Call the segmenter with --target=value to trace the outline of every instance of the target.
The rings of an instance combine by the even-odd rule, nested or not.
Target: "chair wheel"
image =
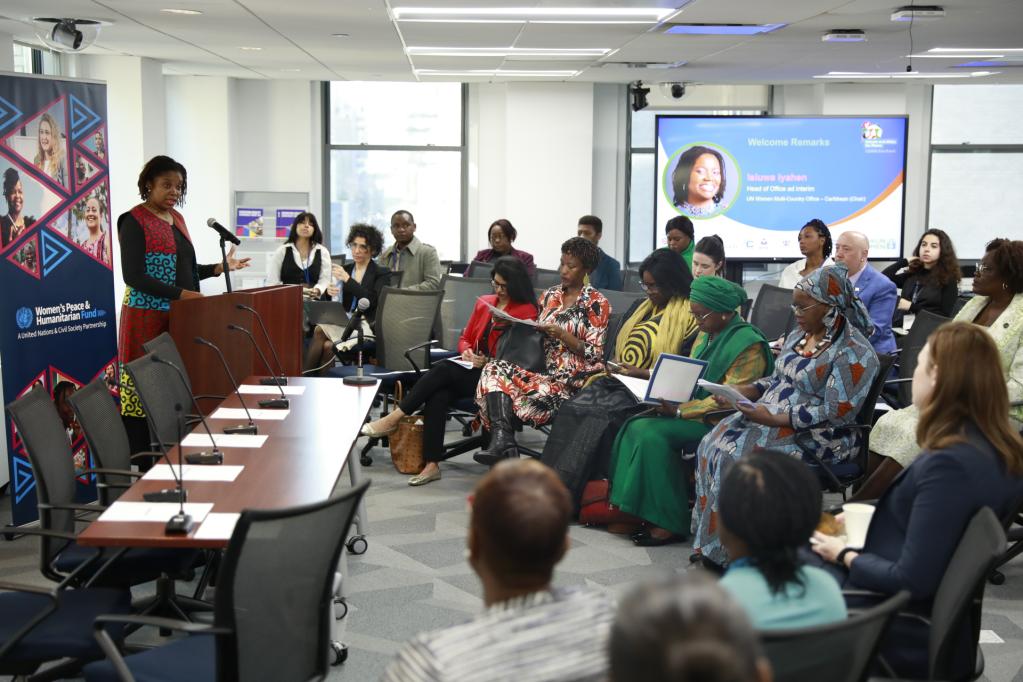
[[[1000,585],[1004,584],[1006,579],[1004,574],[999,571],[995,570],[991,572],[988,578],[989,582],[993,585]]]
[[[335,620],[339,621],[345,618],[348,614],[349,608],[346,599],[342,597],[334,597],[335,611]]]
[[[360,462],[362,466],[372,466],[373,460],[371,456],[363,454],[365,455],[360,455]]]
[[[337,666],[342,664],[347,660],[348,654],[348,649],[346,645],[336,641],[332,641],[330,646],[333,654],[331,662],[331,666]]]
[[[357,535],[349,538],[346,545],[349,552],[354,555],[362,555],[368,550],[368,542],[364,535]]]

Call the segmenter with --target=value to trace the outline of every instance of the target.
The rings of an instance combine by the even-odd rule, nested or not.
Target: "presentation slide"
[[[728,258],[755,259],[800,259],[797,236],[800,228],[813,217],[828,223],[834,238],[844,230],[859,230],[870,238],[870,258],[898,258],[902,251],[904,186],[907,119],[903,117],[727,117],[657,116],[656,212],[657,245],[664,244],[664,223],[679,214],[692,218],[697,239],[715,233],[723,239]]]

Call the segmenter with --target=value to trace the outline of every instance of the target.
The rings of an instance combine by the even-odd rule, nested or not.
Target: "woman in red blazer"
[[[436,364],[414,384],[397,409],[380,419],[365,425],[362,430],[363,435],[378,437],[389,435],[397,429],[400,418],[422,408],[424,417],[423,452],[426,463],[422,471],[409,480],[409,485],[419,486],[442,478],[439,463],[444,457],[443,444],[446,416],[450,405],[457,399],[473,397],[481,374],[481,368],[496,352],[497,342],[508,324],[495,319],[489,311],[487,304],[494,306],[517,318],[536,320],[539,308],[529,275],[524,264],[512,255],[496,259],[492,275],[495,294],[482,296],[477,301],[473,312],[459,339],[458,349],[462,361],[472,367],[445,360]]]

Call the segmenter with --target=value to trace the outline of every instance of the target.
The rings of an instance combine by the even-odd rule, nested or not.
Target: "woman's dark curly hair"
[[[668,248],[659,248],[646,257],[639,267],[639,272],[641,279],[645,271],[650,273],[659,290],[669,298],[683,297],[688,299],[693,278],[691,273],[684,260],[675,252]]]
[[[694,225],[689,217],[682,215],[671,218],[666,222],[664,230],[667,236],[673,230],[677,230],[688,236],[691,242],[695,239]]]
[[[821,220],[817,218],[813,218],[806,223],[799,231],[807,227],[811,227],[825,240],[822,251],[823,258],[826,259],[831,255],[833,246],[833,240],[828,226]]]
[[[773,595],[783,592],[789,583],[803,584],[798,574],[802,564],[797,551],[808,542],[820,519],[822,500],[821,487],[816,475],[800,460],[778,451],[762,450],[745,456],[726,471],[719,494],[719,518],[726,531],[744,542],[748,548],[750,561],[764,576]]]
[[[961,280],[962,276],[953,242],[947,233],[939,229],[928,229],[921,236],[913,252],[913,256],[919,257],[920,246],[924,238],[928,235],[938,237],[940,251],[938,260],[930,270],[929,277],[934,279],[938,285],[943,286],[953,281],[957,282]],[[909,271],[913,273],[926,273],[925,265],[919,260],[912,263],[909,267]]]
[[[369,247],[371,256],[375,258],[383,249],[383,234],[379,229],[371,225],[360,223],[355,223],[350,228],[345,242],[349,249],[357,237],[363,237]]]
[[[699,157],[708,154],[714,156],[718,161],[721,174],[718,190],[713,197],[715,205],[720,203],[726,190],[725,165],[723,156],[719,151],[703,146],[698,145],[688,149],[680,155],[677,165],[672,174],[673,202],[675,206],[681,206],[688,199],[688,183],[694,166]]]
[[[531,303],[535,308],[539,309],[535,290],[525,265],[517,258],[513,256],[503,256],[494,261],[492,275],[500,275],[505,281],[510,300],[519,303]]]
[[[150,192],[149,185],[153,183],[158,176],[170,172],[179,172],[182,178],[180,195],[177,205],[184,205],[187,189],[187,171],[182,164],[165,155],[158,155],[149,160],[145,165],[140,173],[138,180],[138,186],[139,194],[143,201],[148,199]]]
[[[517,231],[509,220],[502,218],[494,221],[488,229],[488,242],[494,226],[498,226],[508,240],[510,242],[514,242],[517,236]]]
[[[991,254],[991,263],[997,273],[1011,291],[1015,294],[1023,293],[1023,241],[998,238],[993,240],[986,245],[986,253]]]
[[[302,224],[308,219],[309,222],[314,229],[314,232],[310,239],[313,244],[321,244],[323,239],[322,231],[314,214],[310,212],[300,212],[294,219],[288,236],[285,243],[294,243],[298,240],[297,227]]]
[[[588,272],[592,272],[597,266],[599,259],[599,251],[597,246],[591,242],[581,237],[572,237],[564,242],[561,247],[561,253],[565,255],[570,255],[579,259],[584,269]]]
[[[10,197],[13,193],[16,185],[20,180],[20,176],[15,168],[9,168],[4,171],[3,189],[3,193],[8,202],[8,206],[10,203]]]

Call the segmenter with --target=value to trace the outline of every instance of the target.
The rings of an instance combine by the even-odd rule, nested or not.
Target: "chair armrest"
[[[229,630],[214,627],[209,625],[165,618],[127,615],[101,615],[96,618],[93,625],[93,635],[107,658],[114,668],[119,679],[123,682],[134,682],[134,678],[125,662],[120,650],[104,626],[111,624],[149,625],[163,629],[180,631],[191,633],[229,634]]]
[[[56,598],[57,588],[46,588],[25,584],[0,581],[0,590],[35,594],[49,597],[56,603]]]
[[[69,510],[93,513],[101,513],[106,510],[106,506],[102,506],[79,504],[65,504],[61,505],[38,503],[37,507],[40,509],[55,510]]]
[[[58,607],[57,593],[58,588],[47,589],[39,587],[0,581],[0,590],[34,594],[48,597],[50,601],[46,608],[41,609],[36,615],[10,635],[6,639],[0,647],[0,661],[4,660],[6,656],[30,631],[57,611]]]
[[[21,535],[28,535],[46,537],[73,541],[78,538],[75,534],[67,532],[41,528],[28,528],[20,527],[15,530],[8,531],[10,536]]]
[[[405,357],[413,367],[417,375],[421,374],[422,371],[411,357],[411,353],[417,350],[420,350],[440,343],[440,341],[438,340],[433,339],[428,341],[406,349],[403,354]]]
[[[200,394],[198,395],[194,395],[194,397],[197,401],[206,399],[211,400],[225,400],[227,396],[222,395],[204,394]],[[194,416],[193,414],[188,416]]]
[[[885,381],[884,384],[886,386],[890,385],[894,385],[912,382],[912,378],[911,377],[907,378],[903,378],[891,379]]]
[[[121,475],[135,478],[139,478],[145,475],[145,472],[141,472],[128,470],[115,469],[99,467],[100,468],[91,468],[83,470],[80,474],[95,473],[109,475]]]
[[[131,455],[129,459],[133,461],[137,459],[150,458],[158,458],[163,456],[163,453],[158,451],[142,451]]]

